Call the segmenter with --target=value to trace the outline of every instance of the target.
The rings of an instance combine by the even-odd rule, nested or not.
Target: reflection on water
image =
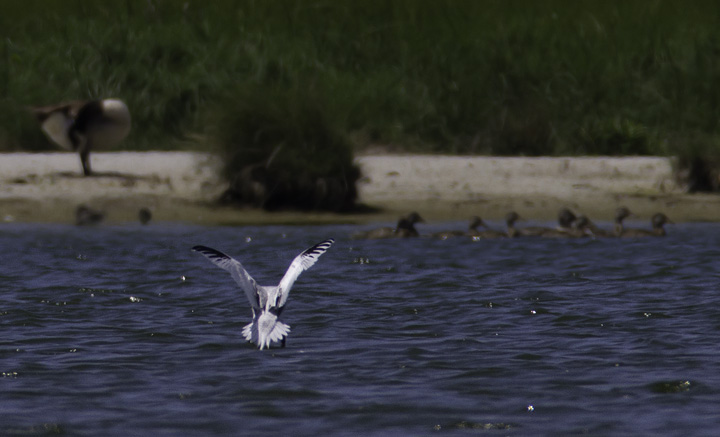
[[[276,435],[289,429],[295,435],[429,434],[446,430],[501,431],[524,435],[601,434],[705,434],[718,425],[716,402],[720,389],[717,341],[720,328],[718,281],[720,226],[700,224],[673,225],[667,238],[639,240],[504,240],[428,239],[353,241],[348,238],[356,229],[347,226],[215,228],[141,225],[80,229],[66,226],[8,225],[0,227],[0,321],[3,333],[0,350],[0,434],[120,435],[165,433],[179,435]],[[189,250],[198,243],[214,247],[240,260],[260,284],[276,283],[299,250],[331,236],[338,242],[295,285],[282,318],[293,328],[286,348],[260,352],[242,339],[241,329],[252,317],[247,300],[231,278]]]

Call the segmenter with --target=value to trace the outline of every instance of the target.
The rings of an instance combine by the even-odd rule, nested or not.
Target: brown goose
[[[50,106],[30,108],[40,123],[43,131],[53,142],[67,150],[77,151],[80,157],[84,175],[88,176],[92,174],[89,158],[90,150],[97,148],[109,148],[118,144],[128,135],[131,125],[130,113],[125,103],[117,99],[105,99],[104,100],[76,101]]]
[[[370,231],[357,233],[352,236],[353,239],[377,239],[402,238],[418,237],[419,233],[414,226],[417,223],[425,222],[417,212],[413,212],[408,215],[399,219],[396,228],[385,227],[371,230]]]
[[[618,235],[623,238],[659,237],[667,235],[663,225],[673,223],[664,213],[656,213],[651,219],[652,230],[640,229],[623,229],[622,233]]]

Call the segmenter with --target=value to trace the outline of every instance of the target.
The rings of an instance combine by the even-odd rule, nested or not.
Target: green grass
[[[127,100],[133,115],[133,132],[123,147],[138,150],[207,147],[197,140],[211,134],[205,123],[229,94],[270,90],[270,96],[291,104],[299,89],[309,89],[325,103],[317,112],[351,138],[357,150],[373,143],[415,152],[511,155],[657,154],[716,155],[719,149],[720,91],[720,4],[710,1],[454,0],[176,1],[128,0],[123,2],[47,1],[32,0],[0,4],[0,150],[40,149],[50,147],[21,107],[79,98],[117,96]]]

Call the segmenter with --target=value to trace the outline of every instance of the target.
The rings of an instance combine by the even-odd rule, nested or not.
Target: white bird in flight
[[[244,291],[252,307],[253,317],[252,322],[244,327],[242,333],[246,340],[256,344],[260,350],[264,348],[269,348],[271,343],[280,342],[284,347],[286,337],[290,331],[290,326],[280,321],[279,317],[286,302],[292,286],[301,273],[314,265],[322,254],[326,252],[335,241],[332,237],[307,249],[298,255],[290,265],[287,271],[277,286],[268,286],[258,285],[245,269],[240,262],[217,250],[204,246],[199,245],[192,248],[206,257],[212,262],[230,273],[233,278]]]

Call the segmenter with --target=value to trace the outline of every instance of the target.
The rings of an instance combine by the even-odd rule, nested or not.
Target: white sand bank
[[[485,157],[423,156],[411,155],[407,156],[366,156],[357,159],[364,177],[359,185],[361,196],[366,199],[379,201],[394,200],[398,198],[423,200],[472,201],[492,196],[524,196],[549,195],[568,198],[599,193],[649,194],[678,194],[683,192],[674,181],[671,159],[654,157],[612,158],[608,157],[552,158],[493,158]]]
[[[95,176],[82,177],[78,156],[72,153],[20,153],[0,154],[0,220],[20,221],[72,222],[75,209],[81,202],[106,211],[109,221],[135,221],[139,207],[150,207],[157,220],[205,223],[353,222],[391,219],[410,210],[417,210],[429,220],[463,220],[475,214],[491,218],[501,218],[508,210],[517,210],[522,216],[543,220],[553,219],[560,207],[569,206],[600,220],[609,220],[618,205],[627,205],[640,217],[663,210],[674,220],[720,220],[720,195],[687,195],[675,182],[671,159],[653,157],[621,158],[512,158],[425,156],[363,156],[356,159],[364,175],[358,184],[360,202],[385,209],[382,213],[367,215],[303,214],[295,213],[270,214],[253,210],[215,207],[213,202],[227,186],[219,177],[220,159],[209,154],[190,152],[114,152],[91,154],[91,161]]]
[[[713,195],[686,195],[684,188],[676,183],[672,159],[657,157],[562,157],[558,158],[421,156],[409,155],[405,156],[367,156],[356,158],[364,176],[358,184],[361,201],[397,210],[406,209],[425,211],[427,217],[441,219],[449,216],[466,217],[476,214],[491,218],[501,218],[507,211],[516,210],[523,216],[544,220],[554,219],[560,207],[569,207],[602,220],[611,220],[617,207],[623,205],[630,207],[639,218],[648,217],[655,212],[662,211],[680,220],[719,220],[720,197]]]
[[[214,155],[186,152],[116,152],[112,153],[93,153],[90,158],[95,175],[88,178],[83,177],[79,159],[75,153],[22,153],[0,154],[0,199],[18,198],[35,199],[66,199],[70,200],[102,198],[125,198],[131,196],[160,196],[191,201],[204,201],[219,195],[225,187],[218,175],[219,161]]]

